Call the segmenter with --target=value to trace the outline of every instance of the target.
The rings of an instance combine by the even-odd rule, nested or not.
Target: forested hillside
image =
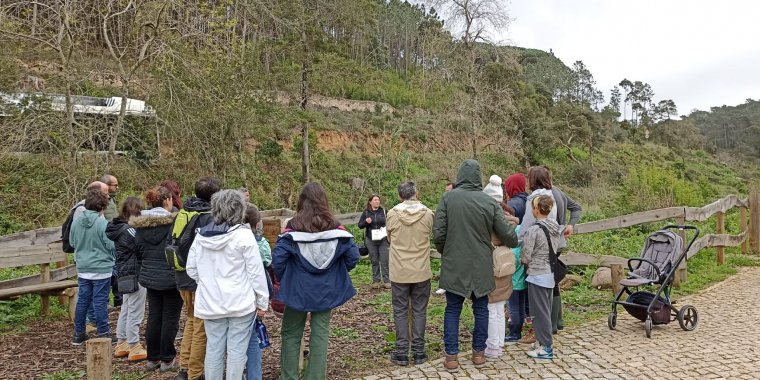
[[[434,2],[433,6],[381,0],[311,0],[307,1],[225,0],[207,1],[52,0],[47,2],[1,2],[0,12],[0,93],[30,92],[39,94],[19,106],[3,106],[0,119],[0,233],[57,224],[88,182],[109,171],[119,176],[123,195],[136,194],[168,177],[179,181],[187,193],[197,176],[216,174],[230,187],[247,186],[261,208],[293,207],[300,185],[308,179],[325,183],[336,212],[356,211],[373,191],[393,199],[396,183],[408,178],[419,182],[424,202],[435,204],[446,181],[452,180],[460,159],[474,157],[482,161],[484,173],[506,175],[537,163],[553,167],[558,183],[590,207],[588,217],[672,204],[699,205],[730,192],[743,192],[758,172],[758,102],[697,113],[676,122],[677,106],[671,99],[658,99],[649,84],[623,79],[606,102],[589,69],[579,60],[568,67],[549,52],[489,44],[486,30],[508,27],[508,10],[496,1]],[[155,116],[129,116],[123,108],[117,116],[89,116],[76,113],[68,100],[64,112],[51,112],[48,93],[142,99],[155,110]],[[724,154],[728,150],[755,158]]]

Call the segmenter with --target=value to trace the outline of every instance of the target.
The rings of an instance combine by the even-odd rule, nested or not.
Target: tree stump
[[[110,380],[112,377],[112,360],[113,350],[111,338],[96,338],[90,339],[86,342],[87,378],[90,380]]]

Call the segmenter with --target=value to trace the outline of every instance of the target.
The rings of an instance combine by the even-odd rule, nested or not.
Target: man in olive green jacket
[[[475,323],[473,338],[473,363],[478,366],[485,364],[484,352],[486,345],[488,322],[488,294],[495,288],[491,239],[492,231],[508,248],[517,246],[518,240],[513,227],[509,225],[499,204],[491,197],[482,192],[480,164],[474,160],[465,160],[459,168],[455,189],[450,192],[445,193],[436,210],[433,231],[433,241],[441,255],[440,287],[446,291],[447,303],[444,316],[444,328],[445,368],[451,371],[458,370],[459,334],[459,321],[463,303],[466,297],[472,300]]]

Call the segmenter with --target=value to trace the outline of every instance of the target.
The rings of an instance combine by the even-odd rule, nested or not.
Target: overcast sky
[[[503,43],[549,51],[549,49],[568,66],[581,59],[596,78],[598,88],[605,92],[605,100],[609,100],[609,89],[625,78],[634,81],[639,80],[650,84],[655,94],[654,100],[674,99],[680,115],[688,114],[694,109],[708,110],[713,106],[742,104],[747,98],[760,99],[760,1],[744,0],[667,0],[511,0],[507,7],[513,20],[507,31],[498,34]]]

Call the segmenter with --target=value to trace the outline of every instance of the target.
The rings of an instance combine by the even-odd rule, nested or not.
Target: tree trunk
[[[310,36],[308,36],[306,31],[301,31],[301,39],[303,51],[303,56],[300,83],[300,99],[299,106],[301,111],[305,111],[308,101],[308,73],[311,63],[311,59]],[[305,184],[310,181],[310,171],[309,142],[309,129],[308,122],[304,120],[302,124],[302,169],[303,183]]]
[[[112,130],[109,143],[109,156],[111,157],[115,156],[115,152],[118,139],[122,130],[125,118],[128,96],[128,80],[125,78],[121,78],[123,84],[122,89],[122,93],[119,114],[115,123]]]

